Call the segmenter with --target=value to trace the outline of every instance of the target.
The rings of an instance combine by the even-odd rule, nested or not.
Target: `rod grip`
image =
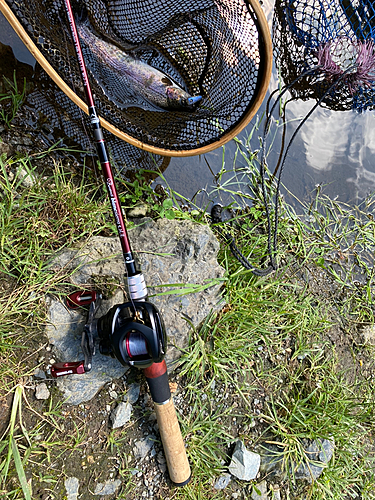
[[[155,403],[155,411],[160,433],[168,468],[170,478],[176,486],[184,486],[190,481],[191,475],[191,471],[186,452],[185,447],[176,413],[173,402],[173,398],[171,398],[164,404],[159,404]]]
[[[154,363],[150,366],[144,369],[145,376],[154,402],[156,415],[169,473],[171,481],[177,486],[185,486],[190,480],[191,476],[191,472],[181,432],[169,386],[167,368],[165,360],[159,363]]]

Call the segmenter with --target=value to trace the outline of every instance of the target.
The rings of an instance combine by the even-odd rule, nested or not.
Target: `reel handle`
[[[154,406],[161,438],[167,463],[168,470],[171,481],[177,486],[184,486],[191,480],[191,471],[187,456],[185,447],[169,387],[166,364],[164,360],[160,363],[155,363],[149,367],[144,369],[146,379],[154,402]]]

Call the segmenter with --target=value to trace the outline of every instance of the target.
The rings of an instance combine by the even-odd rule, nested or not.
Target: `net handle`
[[[263,43],[260,44],[261,78],[257,94],[251,107],[237,125],[218,140],[200,148],[178,151],[155,147],[144,143],[133,137],[123,132],[99,115],[101,126],[122,140],[142,150],[158,155],[173,157],[186,157],[204,154],[220,147],[240,133],[245,126],[251,121],[263,101],[267,91],[271,76],[272,66],[272,44],[270,32],[266,18],[258,0],[248,0],[256,16],[259,36],[259,38]],[[87,103],[80,99],[51,66],[43,55],[35,45],[20,23],[15,15],[4,0],[0,0],[0,10],[14,29],[16,33],[37,61],[58,86],[84,113],[88,114]]]

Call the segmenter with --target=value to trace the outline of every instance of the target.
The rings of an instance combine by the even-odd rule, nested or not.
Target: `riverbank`
[[[49,262],[60,250],[81,244],[93,235],[115,236],[110,209],[100,183],[89,171],[83,176],[79,157],[53,147],[48,149],[35,131],[24,126],[22,111],[8,126],[2,125],[0,188],[1,195],[0,330],[2,365],[1,423],[2,445],[1,494],[10,499],[29,498],[47,499],[138,498],[209,499],[252,498],[271,499],[374,498],[373,440],[374,398],[372,387],[374,372],[373,263],[374,240],[373,197],[356,209],[325,198],[319,187],[303,216],[297,217],[291,207],[283,204],[279,227],[278,250],[279,270],[267,277],[256,277],[241,267],[222,240],[217,262],[225,269],[223,292],[226,306],[191,331],[189,342],[182,350],[180,364],[172,376],[175,402],[193,471],[192,482],[183,489],[174,489],[169,481],[152,407],[141,373],[132,371],[104,385],[96,397],[75,407],[66,403],[47,371],[53,357],[52,347],[46,335],[47,312],[46,295],[62,300],[69,288],[71,272],[51,272]],[[178,197],[167,189],[157,196],[139,178],[137,183],[119,182],[122,199],[129,205],[142,203],[148,216],[191,221],[195,224],[209,224],[209,217],[197,207],[190,206],[190,214],[179,207]],[[256,264],[265,260],[267,235],[262,200],[253,198],[250,211],[233,211],[236,218],[231,230],[243,252]],[[253,480],[240,479],[228,471],[236,441],[242,441],[248,450],[264,458],[264,450],[272,446],[280,469],[261,468]],[[132,404],[131,420],[117,429],[111,426],[110,413],[123,401]],[[324,460],[309,453],[310,445],[329,442],[333,448],[331,457]],[[256,156],[248,154],[247,175],[252,182],[257,179]],[[299,477],[301,465],[307,470],[307,476]],[[108,291],[114,283],[100,283]],[[321,469],[318,475],[312,473],[315,466]]]

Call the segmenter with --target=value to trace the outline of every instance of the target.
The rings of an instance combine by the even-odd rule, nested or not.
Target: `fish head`
[[[195,108],[197,104],[201,101],[202,97],[200,96],[192,96],[182,89],[172,86],[168,86],[166,89],[166,95],[169,107],[174,109],[187,110],[191,110]]]

